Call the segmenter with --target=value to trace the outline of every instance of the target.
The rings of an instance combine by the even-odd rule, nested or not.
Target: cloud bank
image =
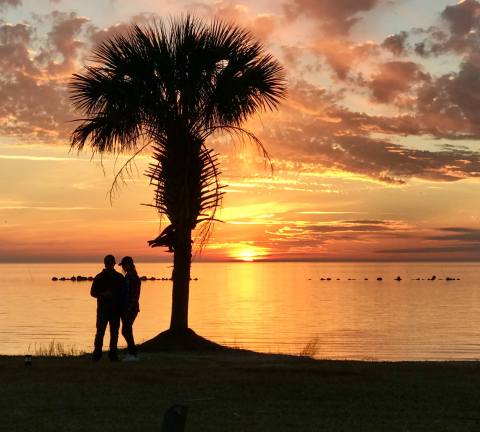
[[[435,181],[452,181],[479,177],[480,163],[477,150],[462,145],[463,140],[470,142],[480,139],[480,3],[476,0],[467,0],[432,13],[432,26],[406,30],[374,40],[363,39],[353,33],[356,25],[367,22],[372,12],[395,7],[395,2],[376,0],[351,0],[336,2],[325,0],[289,0],[279,7],[259,12],[249,5],[225,1],[212,3],[197,2],[189,6],[206,16],[219,16],[247,27],[284,61],[289,75],[290,88],[289,97],[279,113],[263,116],[268,120],[269,129],[253,126],[279,163],[294,163],[309,171],[336,170],[391,184],[402,184],[412,177]],[[14,23],[0,21],[0,134],[27,141],[36,140],[66,144],[76,113],[72,112],[66,88],[69,77],[84,65],[93,46],[105,38],[126,30],[131,22],[144,23],[156,16],[155,12],[139,14],[126,21],[101,29],[92,19],[67,11],[54,10],[42,16],[32,16],[29,21]],[[451,61],[451,71],[445,72],[435,61]],[[2,0],[0,7],[21,5],[19,0]],[[298,27],[315,29],[307,38]]]

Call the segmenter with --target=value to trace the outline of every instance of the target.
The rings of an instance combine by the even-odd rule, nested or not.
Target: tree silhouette
[[[235,25],[218,20],[206,23],[197,18],[187,15],[168,22],[158,21],[144,27],[134,26],[125,34],[115,36],[96,47],[93,52],[92,63],[80,73],[74,74],[70,83],[71,99],[74,106],[84,117],[71,136],[71,147],[81,151],[87,143],[95,152],[130,153],[135,155],[146,146],[151,146],[153,160],[146,174],[155,188],[154,205],[171,223],[156,239],[149,241],[150,247],[165,246],[173,253],[171,333],[181,334],[188,331],[188,306],[190,271],[192,255],[192,231],[199,223],[202,240],[206,239],[217,208],[220,204],[223,193],[219,184],[217,155],[205,145],[207,138],[215,133],[244,133],[263,149],[257,138],[240,126],[248,117],[260,110],[275,109],[285,94],[286,88],[282,67],[247,31]]]

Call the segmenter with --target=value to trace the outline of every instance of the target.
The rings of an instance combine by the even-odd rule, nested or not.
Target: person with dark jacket
[[[133,259],[128,255],[121,260],[120,265],[125,273],[125,288],[122,304],[121,316],[122,328],[122,333],[127,343],[128,355],[123,361],[138,361],[137,350],[134,340],[133,331],[133,324],[140,310],[139,305],[139,301],[141,286],[141,281],[137,273]]]
[[[111,255],[107,255],[104,259],[105,268],[98,274],[94,278],[90,292],[91,296],[97,299],[96,333],[94,343],[94,351],[92,357],[92,361],[99,361],[102,356],[102,350],[104,335],[108,324],[110,332],[110,344],[109,357],[111,361],[118,361],[117,351],[118,335],[119,331],[122,294],[125,284],[125,279],[123,275],[115,270],[115,258]]]

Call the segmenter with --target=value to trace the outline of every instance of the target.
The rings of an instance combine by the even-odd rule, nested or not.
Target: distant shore
[[[262,354],[239,350],[226,352],[143,354],[139,363],[110,363],[106,356],[97,364],[92,364],[89,356],[69,357],[33,357],[31,366],[25,365],[23,356],[0,356],[0,374],[2,385],[0,396],[0,414],[8,430],[37,431],[65,430],[74,431],[108,431],[160,430],[164,411],[173,404],[180,403],[188,406],[186,431],[338,431],[471,431],[480,429],[478,406],[480,391],[480,366],[478,362],[371,362],[314,360],[304,357]]]

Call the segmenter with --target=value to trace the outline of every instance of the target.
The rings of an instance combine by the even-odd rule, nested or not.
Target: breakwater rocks
[[[77,282],[88,281],[92,281],[95,279],[91,276],[85,276],[77,275],[79,276],[63,277],[58,277],[54,276],[50,279],[53,281],[70,281]],[[143,281],[171,281],[172,279],[173,278],[161,277],[155,277],[153,276],[149,277],[145,276],[142,276],[139,278]],[[190,280],[196,281],[199,279],[195,277],[196,278],[190,278]]]
[[[55,277],[55,276],[50,279],[53,281],[93,281],[94,278],[91,276],[81,276],[61,277]]]
[[[459,281],[462,279],[453,277],[437,278],[436,275],[434,275],[428,278],[420,278],[420,277],[410,279],[413,281]],[[333,280],[331,277],[321,277],[317,279],[309,278],[308,279],[309,281],[314,280],[326,281],[330,281]],[[401,276],[398,276],[392,280],[399,282],[403,280]],[[355,281],[358,279],[354,278],[345,278],[343,280],[351,281]],[[384,278],[382,277],[377,277],[376,280],[380,282],[384,280]],[[365,281],[370,280],[366,277],[362,279]],[[337,278],[334,280],[338,281],[342,280],[343,279]]]

